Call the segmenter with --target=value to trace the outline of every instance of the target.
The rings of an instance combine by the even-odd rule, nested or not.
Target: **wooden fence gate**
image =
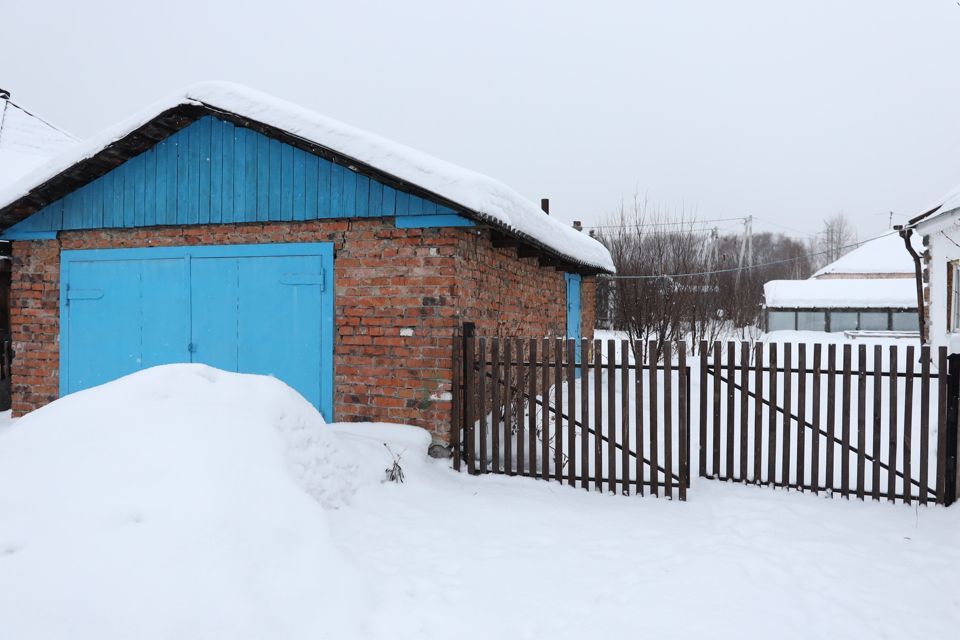
[[[699,350],[699,476],[710,478],[851,497],[951,504],[957,496],[958,401],[960,356],[948,356],[945,348],[902,346],[857,346],[855,358],[850,344],[727,344],[703,342]]]
[[[690,374],[685,345],[649,343],[528,338],[490,338],[467,336],[455,339],[452,437],[455,469],[465,466],[471,474],[491,473],[527,476],[557,481],[590,490],[686,498],[689,481]],[[664,353],[677,356],[661,358]]]

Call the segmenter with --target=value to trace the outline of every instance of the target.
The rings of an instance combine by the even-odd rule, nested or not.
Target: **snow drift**
[[[357,632],[362,591],[353,568],[339,556],[329,531],[328,510],[346,502],[354,491],[355,465],[316,410],[292,389],[274,378],[229,373],[200,365],[171,365],[150,369],[59,400],[27,416],[3,434],[0,447],[0,637],[32,637],[346,637]]]

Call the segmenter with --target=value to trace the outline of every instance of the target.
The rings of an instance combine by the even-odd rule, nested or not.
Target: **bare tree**
[[[661,210],[635,199],[631,206],[622,208],[604,227],[609,230],[598,237],[610,249],[618,273],[613,278],[601,279],[597,297],[598,317],[609,316],[612,327],[627,332],[629,338],[646,346],[650,342],[689,341],[695,349],[701,339],[710,342],[734,331],[749,339],[758,330],[764,283],[770,280],[809,277],[810,265],[804,245],[783,235],[766,233],[752,236],[755,266],[739,269],[737,260],[744,238],[740,235],[722,235],[705,231],[695,218],[682,212],[677,217],[669,217]]]
[[[818,269],[838,259],[850,250],[852,245],[857,242],[856,230],[844,214],[841,212],[836,215],[824,221],[822,231],[810,242],[810,255],[814,268]]]

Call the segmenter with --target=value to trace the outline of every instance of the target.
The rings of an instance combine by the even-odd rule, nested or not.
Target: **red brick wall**
[[[446,440],[449,426],[452,336],[460,321],[473,321],[487,335],[562,335],[565,318],[565,287],[562,271],[539,267],[535,259],[517,259],[515,249],[493,249],[488,232],[469,229],[395,229],[392,219],[343,220],[60,232],[58,240],[14,241],[11,287],[11,318],[13,347],[16,353],[12,369],[13,407],[17,416],[55,400],[59,386],[59,250],[66,249],[286,242],[333,242],[335,247],[335,418],[340,421],[376,420],[415,424],[431,430],[439,440]],[[583,278],[584,336],[592,337],[594,278]]]
[[[458,274],[457,305],[462,321],[475,322],[478,335],[535,337],[564,336],[566,328],[566,286],[563,271],[539,266],[537,258],[518,258],[517,248],[494,248],[488,231],[460,231],[456,257]],[[582,330],[584,337],[592,338],[594,322],[595,277],[583,277],[581,307],[583,311]]]

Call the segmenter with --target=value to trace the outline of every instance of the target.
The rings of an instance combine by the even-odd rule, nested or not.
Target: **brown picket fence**
[[[582,489],[686,499],[689,482],[690,373],[685,345],[616,341],[483,337],[458,337],[454,348],[453,431],[454,466],[478,475],[487,473],[526,476],[562,482]]]
[[[857,345],[855,359],[852,344],[759,344],[714,342],[699,344],[699,475],[708,478],[802,490],[849,498],[951,504],[957,496],[958,356],[948,356],[946,348],[881,346]]]

